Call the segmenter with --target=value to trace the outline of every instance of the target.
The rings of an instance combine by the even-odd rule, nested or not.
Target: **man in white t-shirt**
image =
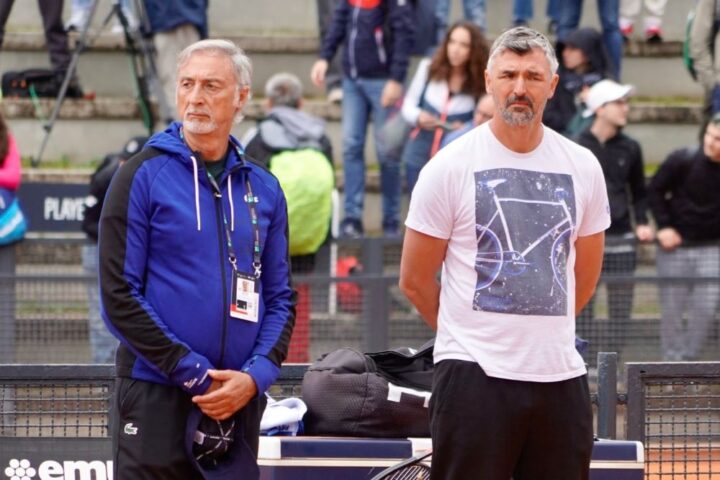
[[[485,74],[488,92],[494,97],[496,111],[493,119],[444,148],[423,168],[411,199],[401,265],[400,286],[432,329],[437,330],[433,394],[430,407],[433,445],[432,480],[482,479],[487,480],[587,480],[593,437],[591,405],[585,366],[574,346],[575,317],[593,294],[601,269],[605,229],[611,224],[603,172],[592,153],[542,125],[542,113],[557,84],[557,61],[548,39],[532,29],[517,27],[502,34],[494,43]],[[441,282],[435,279],[442,266]]]

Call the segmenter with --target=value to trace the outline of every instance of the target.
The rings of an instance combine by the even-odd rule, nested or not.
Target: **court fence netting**
[[[598,423],[596,430],[600,438],[618,438],[607,422],[624,424],[625,439],[642,441],[645,448],[646,480],[711,480],[720,477],[720,362],[632,363],[627,365],[627,392],[616,392],[617,383],[611,385],[616,372],[604,370],[617,367],[613,361],[600,361],[599,382],[592,396]],[[114,391],[114,367],[109,365],[10,365],[0,365],[0,465],[6,469],[31,468],[57,474],[74,469],[80,473],[94,471],[96,479],[105,478],[112,452],[110,433],[113,428],[111,410]],[[301,384],[307,364],[288,364],[283,366],[279,377],[268,393],[274,398],[302,397]]]
[[[655,263],[655,245],[639,248],[635,264],[604,270],[593,306],[578,319],[578,334],[591,343],[583,354],[589,369],[599,437],[642,441],[646,449],[646,478],[662,480],[708,480],[720,477],[720,323],[717,308],[720,277],[711,275],[699,278],[676,275],[659,275]],[[0,251],[0,463],[10,474],[42,466],[49,477],[71,469],[96,472],[94,478],[102,478],[99,458],[111,458],[109,409],[114,387],[113,366],[92,365],[88,323],[89,289],[97,284],[97,277],[82,270],[80,238],[31,239]],[[402,240],[379,238],[328,243],[316,257],[313,269],[298,265],[294,280],[301,299],[291,361],[307,364],[335,348],[350,347],[363,351],[378,351],[401,346],[419,347],[434,335],[397,288]],[[700,327],[701,344],[691,361],[667,362],[662,342],[664,286],[692,295],[692,305],[712,314],[707,323],[698,327],[689,316],[682,321],[686,334]],[[301,396],[302,365],[285,365],[272,396]],[[77,459],[76,463],[62,463],[61,458]],[[610,356],[599,352],[618,352]]]
[[[593,371],[598,352],[618,352],[621,369],[628,362],[647,362],[667,360],[720,361],[720,273],[697,277],[683,276],[682,272],[660,275],[655,264],[656,246],[650,245],[637,248],[637,255],[613,255],[614,261],[607,260],[594,301],[578,317],[576,333],[590,343],[582,355]],[[419,347],[434,335],[398,287],[402,239],[366,238],[333,242],[323,247],[312,265],[294,264],[293,284],[299,293],[298,313],[289,360],[295,362],[311,362],[329,351],[345,346],[364,351],[378,351],[402,346]],[[27,239],[16,246],[0,248],[0,363],[44,364],[49,363],[94,363],[89,340],[88,314],[98,277],[83,270],[81,258],[82,239]],[[663,314],[666,303],[679,304],[687,310],[687,315],[674,322]],[[683,351],[670,351],[668,339],[681,338],[694,345]],[[706,258],[707,264],[720,263],[720,259]],[[546,285],[555,294],[559,289]],[[677,298],[686,300],[665,302]]]

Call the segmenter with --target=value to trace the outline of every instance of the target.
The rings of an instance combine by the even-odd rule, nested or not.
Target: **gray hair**
[[[292,73],[282,72],[274,75],[268,80],[265,86],[265,95],[274,106],[284,106],[292,108],[299,108],[302,95],[302,85],[298,77]]]
[[[504,52],[509,50],[519,55],[524,55],[530,53],[533,48],[538,48],[543,51],[550,65],[551,74],[556,74],[558,67],[558,62],[555,51],[547,37],[535,30],[530,28],[521,26],[510,29],[501,34],[495,41],[492,46],[487,64],[487,70],[490,71],[495,57]]]
[[[237,83],[238,90],[244,87],[251,88],[252,65],[249,59],[242,49],[230,41],[221,39],[206,39],[194,43],[185,48],[178,56],[177,67],[178,71],[193,55],[200,53],[210,55],[225,56],[231,60]],[[237,112],[234,122],[239,123],[244,117],[241,112]],[[248,93],[248,101],[251,97],[251,93]]]
[[[241,48],[237,46],[231,41],[219,39],[206,39],[194,43],[185,48],[179,55],[177,65],[179,70],[194,54],[201,53],[212,55],[223,55],[231,60],[239,88],[251,86],[252,64]]]

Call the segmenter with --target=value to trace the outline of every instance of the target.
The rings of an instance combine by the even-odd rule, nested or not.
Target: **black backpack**
[[[60,74],[49,69],[41,68],[33,68],[31,69],[16,71],[9,71],[3,74],[1,83],[3,96],[24,98],[33,97],[48,97],[53,98],[58,96],[64,77]],[[79,98],[83,97],[83,93],[79,86],[71,82],[66,93],[66,97],[71,98]]]
[[[329,353],[310,366],[303,379],[302,390],[303,399],[308,408],[304,421],[306,433],[313,435],[328,435],[382,437],[429,437],[429,403],[433,372],[433,340],[416,351],[406,348],[365,354],[349,348],[342,348]]]

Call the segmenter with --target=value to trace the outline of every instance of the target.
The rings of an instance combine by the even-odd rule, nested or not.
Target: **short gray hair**
[[[535,30],[527,27],[522,26],[510,29],[501,34],[495,41],[492,46],[487,64],[487,70],[490,71],[495,57],[504,52],[509,50],[519,55],[524,55],[531,52],[532,48],[538,48],[543,51],[550,65],[551,74],[556,74],[558,67],[558,61],[553,47],[547,37]]]
[[[232,63],[238,85],[238,87],[251,87],[252,66],[250,60],[245,54],[243,50],[230,41],[221,39],[206,39],[194,43],[185,48],[178,56],[177,69],[181,68],[194,54],[202,53],[212,55],[223,55],[230,59]]]
[[[302,95],[302,85],[298,77],[292,73],[282,72],[274,75],[268,80],[265,86],[265,95],[274,106],[284,106],[292,108],[299,108]]]

